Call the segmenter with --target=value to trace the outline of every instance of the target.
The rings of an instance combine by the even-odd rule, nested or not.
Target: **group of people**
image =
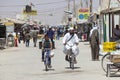
[[[72,28],[69,28],[69,32],[64,35],[63,40],[64,50],[62,51],[66,54],[65,59],[65,60],[69,61],[69,57],[70,47],[69,45],[73,45],[72,48],[72,50],[75,55],[75,60],[74,58],[76,64],[77,62],[76,57],[79,53],[79,49],[78,46],[79,40],[77,36],[78,35],[74,33],[74,28],[70,27]],[[52,41],[53,39],[52,40],[54,32],[52,35],[51,33],[50,35],[50,31],[52,33],[51,28],[49,32],[48,30],[47,34],[45,34],[42,44],[42,61],[44,61],[44,49],[46,48],[50,48],[49,54],[50,52],[54,47],[52,46],[54,45]],[[49,56],[49,62],[50,62],[49,66],[51,67],[51,59]]]
[[[74,62],[77,63],[77,62],[76,58],[79,53],[79,47],[78,49],[79,39],[73,27],[69,27],[68,31],[64,34],[63,39],[63,47],[64,47],[63,51],[65,54],[66,55],[65,58],[66,61],[69,61],[69,57],[70,49],[72,49],[72,53],[73,52],[75,56]],[[94,25],[90,31],[89,39],[90,43],[91,51],[91,60],[94,61],[99,61],[99,48],[100,50],[99,45],[99,34],[98,27],[94,22]],[[44,37],[42,41],[42,61],[44,61],[44,48],[50,48],[50,52],[53,49],[55,49],[55,44],[54,40],[55,36],[55,32],[51,29],[53,28],[49,28],[44,35]],[[120,32],[119,25],[116,25],[116,27],[113,31],[113,35],[114,41],[118,40],[120,37]],[[38,32],[34,27],[34,30],[30,32],[32,32],[33,41],[34,45],[34,47],[36,47],[37,39]],[[28,30],[25,35],[25,39],[26,47],[29,47],[29,45],[31,37],[31,34]],[[49,59],[50,63],[50,67],[51,65],[51,58]],[[58,28],[58,33],[60,33],[59,29]],[[72,48],[71,47],[72,45]]]
[[[74,52],[75,57],[74,62],[77,63],[77,62],[76,58],[79,53],[79,47],[78,49],[79,40],[78,36],[75,32],[75,29],[73,27],[69,27],[68,31],[64,34],[63,38],[63,42],[62,42],[64,47],[63,50],[63,51],[65,54],[66,55],[65,58],[66,61],[69,61],[69,57],[70,49],[72,49],[73,54]],[[91,49],[91,54],[92,58],[91,56],[92,61],[100,60],[99,59],[99,37],[98,28],[94,23],[94,25],[90,32],[89,38]],[[44,38],[42,40],[42,61],[44,61],[44,49],[46,48],[50,48],[50,53],[52,49],[55,49],[55,41],[54,43],[55,34],[56,34],[54,30],[50,27],[49,28],[44,34]],[[35,27],[32,31],[31,29],[32,35],[31,35],[30,31],[27,31],[25,35],[25,39],[26,47],[29,47],[29,45],[31,37],[33,38],[34,47],[36,47],[37,40],[37,36],[39,32],[40,31],[35,30],[37,29]],[[58,28],[57,30],[57,39],[59,39],[60,29]],[[49,59],[50,63],[50,67],[51,65],[51,58]]]
[[[79,39],[76,33],[75,32],[74,28],[73,27],[69,27],[68,32],[65,33],[63,39],[63,44],[64,48],[63,51],[65,54],[66,55],[65,58],[66,61],[69,61],[69,57],[70,49],[72,49],[73,54],[74,52],[75,57],[74,62],[77,63],[77,62],[76,58],[79,53],[79,47],[78,49]],[[93,61],[98,60],[99,60],[99,35],[97,27],[98,28],[96,25],[92,28],[94,29],[91,29],[90,34],[90,43],[91,47],[92,59]],[[50,48],[50,52],[52,49],[55,49],[55,44],[54,40],[55,36],[55,32],[51,29],[53,28],[48,28],[50,29],[45,32],[47,33],[44,33],[44,37],[42,41],[42,61],[44,61],[44,49],[46,48]],[[36,47],[37,39],[38,32],[35,27],[33,30],[32,29],[30,33],[30,31],[26,31],[25,35],[25,39],[26,47],[29,47],[29,45],[31,37],[33,38],[34,47]],[[51,58],[49,59],[50,63],[50,67],[51,65]],[[31,34],[32,31],[32,35]]]
[[[37,31],[35,27],[32,31],[31,29],[31,33],[29,30],[26,30],[25,35],[25,41],[26,47],[29,47],[30,39],[33,38],[34,47],[36,47],[37,41],[38,29]]]
[[[64,47],[63,51],[65,54],[65,60],[69,62],[70,61],[69,57],[70,49],[72,49],[72,51],[74,54],[75,57],[74,60],[75,65],[77,62],[76,57],[77,57],[79,53],[79,49],[78,45],[79,43],[79,39],[76,33],[75,32],[74,28],[72,27],[71,26],[68,30],[68,32],[64,35],[63,39],[63,43],[62,41]],[[99,37],[98,28],[94,23],[94,25],[90,32],[90,37],[89,35],[90,39],[91,52],[92,58],[91,56],[92,61],[98,61],[99,59]],[[51,36],[55,33],[51,34],[49,33],[50,31],[46,34],[45,35],[44,39],[42,43],[43,43],[42,46],[43,48],[42,49],[46,48],[50,48],[52,50],[53,49],[52,46],[54,45],[52,41],[53,41],[53,36]],[[44,50],[42,50],[42,61],[44,61]],[[50,67],[51,65],[51,58],[49,59],[50,61]]]

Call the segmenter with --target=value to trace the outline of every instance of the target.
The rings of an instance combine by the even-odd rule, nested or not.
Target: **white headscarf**
[[[69,30],[75,30],[73,29],[75,28],[71,27],[67,30],[71,31]]]
[[[90,35],[89,35],[91,38],[92,33],[95,29],[99,29],[98,28],[95,24],[95,27],[94,25],[90,32]]]

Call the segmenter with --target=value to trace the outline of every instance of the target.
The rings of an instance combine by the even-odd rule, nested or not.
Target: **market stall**
[[[104,42],[109,41],[113,41],[113,30],[115,27],[115,25],[119,25],[120,23],[120,17],[119,19],[120,15],[119,16],[120,12],[120,7],[115,7],[117,8],[111,8],[104,10],[101,11],[101,15],[103,20],[103,26],[104,24],[103,28],[103,32],[104,38],[103,37],[104,41],[103,39]]]
[[[103,50],[104,45],[103,44],[107,42],[111,42],[115,41],[114,38],[113,30],[114,30],[116,25],[120,25],[120,14],[119,16],[120,12],[120,6],[118,5],[118,7],[114,6],[110,6],[113,5],[112,1],[110,2],[109,3],[108,7],[102,8],[104,7],[102,4],[101,8],[102,10],[100,12],[100,20],[101,22],[100,23],[102,31],[101,29],[102,36],[101,34],[100,39],[101,39],[100,42],[101,40],[100,44],[101,42],[100,47],[100,54],[104,55],[105,54]],[[120,3],[118,3],[119,5]]]
[[[6,26],[5,25],[1,23],[0,26],[0,49],[5,47],[6,43]]]
[[[10,21],[6,21],[8,22],[4,22],[4,23],[6,27],[6,46],[13,47],[14,45],[14,23]],[[11,37],[11,35],[12,35],[12,36]]]

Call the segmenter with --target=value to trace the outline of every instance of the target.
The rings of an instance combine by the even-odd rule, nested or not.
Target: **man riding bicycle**
[[[79,40],[77,34],[74,33],[74,28],[70,27],[72,28],[69,28],[69,32],[65,34],[64,38],[63,39],[64,50],[62,51],[66,54],[65,59],[67,61],[69,61],[69,55],[71,47],[70,47],[72,44],[72,52],[74,53],[75,57],[75,63],[77,63],[76,57],[79,53],[79,47],[78,49]]]

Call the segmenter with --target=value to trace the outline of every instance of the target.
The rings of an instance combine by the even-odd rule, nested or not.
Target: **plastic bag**
[[[52,50],[50,53],[50,57],[54,57],[55,54]]]

